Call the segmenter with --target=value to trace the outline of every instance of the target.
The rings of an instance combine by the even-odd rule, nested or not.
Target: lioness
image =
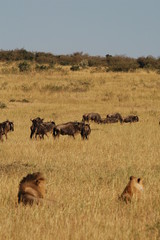
[[[137,178],[133,176],[131,176],[130,179],[129,183],[128,183],[120,197],[120,199],[124,200],[126,203],[131,202],[131,200],[133,196],[138,197],[139,197],[144,189],[142,182],[142,179],[141,178]]]
[[[45,179],[42,173],[38,172],[32,174],[28,174],[27,176],[22,179],[19,185],[18,199],[18,203],[22,203],[21,202],[25,205],[30,204],[28,205],[32,205],[34,202],[38,204],[45,195]]]

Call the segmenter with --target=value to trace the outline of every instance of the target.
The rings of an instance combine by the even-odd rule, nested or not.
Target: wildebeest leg
[[[3,142],[3,138],[1,133],[0,135],[0,139],[2,143]]]
[[[45,133],[43,134],[43,138],[44,140],[44,135],[46,135],[48,137],[47,133]]]
[[[73,133],[72,135],[75,140],[75,137]]]
[[[42,138],[43,140],[44,138],[44,134],[38,134],[38,135],[41,141]]]
[[[5,131],[5,136],[7,141],[7,131]]]
[[[88,140],[87,134],[84,134],[82,137],[83,140],[86,140],[84,139]]]
[[[37,136],[38,134],[36,132],[35,137],[36,141],[37,140]],[[40,139],[40,134],[39,137]]]
[[[33,131],[31,130],[30,138],[31,140],[33,136],[35,131]]]
[[[30,134],[30,138],[31,140],[35,132],[35,129],[32,125],[30,128],[31,132]]]

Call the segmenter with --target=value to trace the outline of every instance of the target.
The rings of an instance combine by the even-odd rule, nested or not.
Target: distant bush
[[[80,69],[79,65],[74,65],[69,69],[72,71],[76,71],[80,70]]]
[[[37,72],[38,71],[44,71],[49,69],[49,67],[45,65],[39,65],[37,64],[35,68]]]
[[[18,100],[14,99],[10,99],[10,102],[16,102],[29,103],[30,101],[26,99]]]
[[[55,68],[54,67],[54,63],[52,62],[50,63],[48,64],[50,65],[43,65],[45,64],[39,65],[41,64],[36,64],[35,70],[38,71],[45,71],[51,69]]]
[[[60,65],[65,66],[71,65],[70,64],[70,63],[66,61],[62,61],[61,60]]]
[[[30,70],[30,64],[25,61],[20,63],[19,63],[18,67],[20,72],[26,72]]]
[[[139,68],[141,68],[153,70],[160,69],[160,59],[155,59],[154,57],[150,56],[146,57],[145,59],[145,57],[141,57],[137,59],[137,62],[139,66]]]
[[[89,60],[85,59],[81,61],[79,65],[80,67],[84,68],[88,67],[88,61]]]
[[[89,59],[88,62],[88,66],[91,67],[95,66],[96,65],[96,61],[93,59]]]
[[[109,55],[110,56],[106,56],[107,66],[108,66],[107,71],[119,72],[123,72],[134,71],[138,68],[138,63],[137,65],[136,59],[130,58],[123,56],[117,56],[113,57]]]
[[[0,61],[14,61],[27,60],[32,61],[34,58],[34,53],[27,51],[24,49],[17,49],[15,50],[10,50],[6,51],[2,50],[0,52]]]
[[[43,63],[49,64],[55,62],[55,56],[52,54],[50,53],[39,52],[35,53],[35,62],[39,63],[40,64],[45,64]]]
[[[0,103],[0,109],[3,109],[7,107],[5,103],[1,102]]]
[[[9,64],[13,61],[22,61],[17,68],[12,68],[6,67],[1,68],[1,72],[5,74],[10,73],[17,73],[17,71],[24,72],[30,71],[30,65],[33,61],[36,66],[35,69],[37,71],[44,71],[49,69],[53,69],[55,64],[65,66],[72,66],[71,69],[72,71],[76,71],[80,68],[93,67],[99,68],[100,67],[107,68],[106,71],[123,72],[134,71],[137,69],[155,70],[159,72],[160,70],[160,58],[155,58],[151,56],[137,58],[137,59],[124,56],[113,56],[107,53],[105,57],[101,56],[90,56],[81,52],[76,52],[72,54],[66,55],[53,55],[52,53],[38,52],[30,52],[23,49],[17,49],[13,50],[7,50],[9,51],[0,50],[0,61],[5,61]],[[28,60],[30,63],[29,65]]]

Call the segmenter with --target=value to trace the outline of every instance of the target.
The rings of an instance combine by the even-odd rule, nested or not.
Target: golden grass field
[[[0,143],[0,239],[5,240],[35,239],[56,240],[67,240],[142,239],[160,239],[160,128],[159,124],[160,116],[160,75],[153,72],[117,73],[107,73],[102,69],[88,69],[76,72],[72,72],[67,68],[56,67],[55,70],[41,73],[32,72],[27,74],[11,73],[3,70],[10,67],[1,63],[0,74],[0,102],[6,104],[6,108],[0,109],[0,123],[7,119],[14,121],[15,131],[8,134],[8,140]],[[82,114],[89,112],[98,112],[104,117],[110,113],[120,112],[124,116],[131,114],[137,114],[141,120],[137,123],[127,124],[102,124],[90,123],[92,131],[88,141],[83,141],[78,134],[75,139],[68,136],[61,136],[55,141],[51,135],[43,140],[29,140],[31,123],[30,118],[41,117],[48,121],[53,120],[57,124],[82,119]],[[47,180],[47,197],[56,201],[49,204],[45,202],[42,206],[17,206],[17,197],[19,182],[26,174],[39,171],[43,172]],[[122,193],[131,175],[144,178],[145,192],[139,201],[133,200],[131,204],[126,204],[118,200],[118,196]]]

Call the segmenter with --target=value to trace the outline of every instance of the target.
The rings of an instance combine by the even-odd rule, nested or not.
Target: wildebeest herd
[[[87,113],[89,114],[84,114],[82,117],[82,121],[79,122],[77,121],[68,122],[56,125],[55,122],[43,122],[44,119],[43,119],[39,117],[32,119],[31,118],[32,124],[30,128],[31,132],[30,136],[31,140],[35,135],[36,140],[38,135],[40,139],[44,138],[44,135],[49,136],[46,134],[50,132],[52,133],[54,138],[56,138],[60,136],[61,135],[68,135],[73,137],[74,139],[77,132],[81,134],[82,139],[88,139],[89,134],[91,133],[91,129],[89,123],[89,121],[94,121],[95,123],[102,124],[114,123],[118,122],[123,123],[127,123],[138,122],[139,120],[138,116],[132,115],[129,116],[123,119],[120,113],[110,114],[107,115],[106,118],[102,118],[100,114],[98,113]]]
[[[30,128],[31,132],[30,136],[31,140],[35,134],[35,138],[37,138],[38,135],[40,139],[45,137],[43,136],[45,135],[48,137],[47,133],[51,132],[52,133],[54,138],[56,138],[60,136],[61,135],[68,135],[73,137],[74,139],[76,133],[80,133],[83,139],[88,139],[88,135],[89,135],[91,131],[90,126],[89,124],[85,124],[84,122],[78,122],[78,121],[63,123],[64,124],[55,125],[55,122],[44,122],[42,121],[44,120],[39,117],[36,118],[31,120],[32,122],[32,124]]]
[[[86,121],[89,122],[90,120],[95,122],[99,124],[102,123],[114,123],[118,122],[123,123],[127,123],[138,122],[139,120],[138,116],[134,115],[130,115],[124,118],[123,119],[120,113],[108,114],[107,114],[106,118],[102,118],[100,114],[98,113],[87,113],[89,114],[84,114],[82,118],[82,121]]]
[[[32,124],[30,128],[30,139],[36,138],[44,139],[44,135],[48,137],[48,133],[52,133],[53,137],[57,138],[61,135],[68,135],[74,138],[76,134],[80,133],[82,138],[83,139],[87,139],[91,132],[91,129],[89,123],[90,121],[94,121],[95,123],[102,124],[116,123],[118,122],[123,123],[127,123],[138,122],[139,120],[138,116],[134,115],[126,116],[128,117],[122,118],[121,113],[107,114],[106,118],[102,118],[99,113],[89,113],[82,116],[82,121],[78,122],[79,121],[74,121],[56,125],[54,121],[46,122],[42,118],[38,117],[31,120]],[[22,203],[25,205],[27,204],[32,205],[34,202],[38,204],[44,200],[45,194],[45,179],[42,173],[36,172],[38,173],[29,174],[21,180],[19,186],[18,199],[18,203]],[[138,178],[131,176],[128,185],[126,186],[119,199],[123,200],[127,203],[131,200],[134,195],[139,196],[143,190],[143,186],[141,178]],[[7,140],[7,133],[14,130],[14,123],[8,120],[4,122],[0,123],[0,140],[3,141],[3,136],[4,134]]]
[[[106,118],[102,118],[100,114],[98,113],[87,113],[82,116],[82,121],[78,122],[79,121],[73,121],[60,124],[56,125],[54,121],[46,122],[45,123],[43,118],[38,117],[30,120],[33,122],[30,128],[31,133],[30,134],[30,138],[31,140],[34,136],[37,140],[37,135],[40,139],[44,139],[44,135],[48,137],[48,133],[52,133],[53,137],[56,138],[60,136],[61,135],[68,135],[73,137],[74,139],[77,132],[81,134],[82,139],[87,139],[91,132],[91,128],[90,127],[89,122],[92,121],[99,124],[104,124],[115,123],[120,122],[121,124],[123,123],[127,123],[138,122],[139,120],[138,116],[134,115],[130,115],[124,118],[123,119],[120,113],[111,114],[107,114]],[[14,131],[14,123],[8,120],[4,122],[0,123],[0,140],[3,141],[3,136],[4,134],[7,140],[7,133],[11,131]]]

